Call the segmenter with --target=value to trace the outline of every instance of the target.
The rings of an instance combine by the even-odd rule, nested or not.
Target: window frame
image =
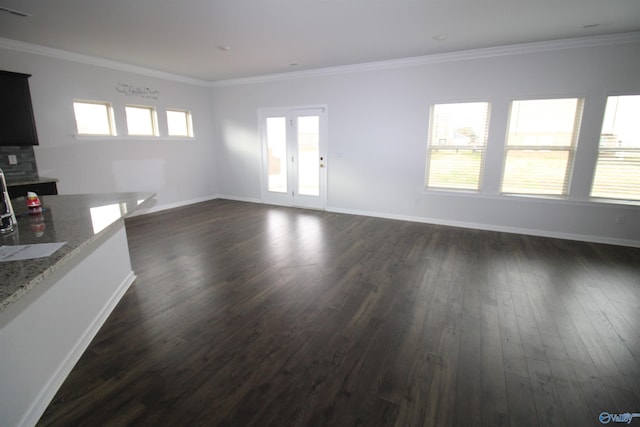
[[[158,126],[157,113],[156,107],[147,105],[133,104],[125,104],[125,118],[127,126],[127,135],[133,137],[160,137]],[[129,117],[127,113],[128,108],[148,110],[150,114],[151,128],[152,133],[148,134],[136,133],[131,133],[129,123]]]
[[[427,141],[427,149],[424,180],[423,180],[424,191],[446,191],[476,193],[481,193],[484,176],[484,170],[489,137],[489,130],[492,106],[491,102],[483,100],[478,100],[474,101],[457,101],[432,103],[429,112],[429,121]],[[469,104],[486,104],[486,114],[484,127],[485,133],[483,137],[483,143],[479,145],[439,144],[432,144],[436,134],[436,128],[438,124],[434,122],[437,106],[448,105],[467,105]],[[475,152],[480,151],[480,161],[477,185],[474,189],[473,187],[430,185],[430,175],[432,167],[432,160],[434,151],[466,151]]]
[[[117,131],[113,106],[111,102],[94,100],[78,99],[72,99],[72,107],[74,111],[74,120],[76,124],[76,131],[78,136],[97,137],[102,137],[117,136]],[[106,117],[109,130],[109,133],[85,133],[80,131],[80,124],[78,123],[78,119],[76,111],[76,104],[97,105],[106,107]]]
[[[552,98],[536,98],[514,99],[509,102],[509,106],[505,137],[501,177],[499,192],[500,195],[509,196],[521,196],[538,198],[542,197],[555,198],[567,198],[570,190],[577,148],[579,140],[584,109],[585,97],[554,97]],[[576,102],[571,139],[571,144],[567,146],[553,145],[509,145],[509,141],[514,102],[539,101],[554,101],[556,100],[575,100]],[[504,191],[508,157],[510,151],[529,152],[544,152],[548,151],[567,152],[567,164],[564,173],[562,192],[558,194],[543,192],[520,192]]]
[[[179,138],[182,137],[190,138],[194,138],[193,127],[193,122],[191,110],[172,108],[167,108],[165,111],[165,115],[167,122],[167,136]],[[172,134],[171,131],[169,117],[169,113],[180,113],[184,114],[186,125],[187,134]]]
[[[600,159],[603,152],[612,154],[627,153],[640,153],[640,147],[603,147],[602,145],[604,133],[605,121],[607,114],[607,108],[611,98],[640,97],[640,93],[634,92],[635,93],[611,94],[606,97],[605,104],[605,108],[603,112],[597,148],[597,155],[593,170],[591,185],[589,192],[589,199],[596,202],[601,201],[623,203],[631,203],[636,204],[640,202],[640,194],[637,198],[617,197],[610,195],[593,195],[594,189],[596,185],[596,180]]]

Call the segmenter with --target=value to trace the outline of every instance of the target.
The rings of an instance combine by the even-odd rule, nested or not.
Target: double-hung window
[[[562,196],[567,195],[582,114],[583,100],[578,98],[564,99],[520,100],[512,101],[510,111],[501,190],[502,194],[547,195]]]
[[[612,96],[608,98],[600,137],[598,158],[591,193],[591,197],[596,197],[631,200],[640,200],[640,126],[638,122],[640,118],[640,95],[632,95],[628,96]]]
[[[488,133],[489,103],[485,102],[434,104],[431,110],[430,126],[425,175],[425,187],[432,189],[444,189],[479,190],[481,179]]]

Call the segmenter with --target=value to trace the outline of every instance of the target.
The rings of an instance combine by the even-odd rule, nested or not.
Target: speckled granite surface
[[[41,215],[28,215],[25,198],[15,198],[12,202],[18,221],[18,228],[13,233],[0,235],[0,245],[21,245],[52,242],[68,242],[50,257],[24,261],[0,262],[0,311],[16,301],[66,262],[80,255],[93,242],[105,235],[109,227],[139,207],[144,202],[154,197],[154,193],[115,193],[110,194],[59,195],[40,197],[44,209]]]

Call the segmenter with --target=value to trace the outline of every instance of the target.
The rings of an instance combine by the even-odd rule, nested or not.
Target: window
[[[473,103],[438,104],[432,106],[425,178],[425,184],[426,188],[450,189],[479,190],[488,133],[489,104],[485,102],[475,102]]]
[[[640,129],[638,122],[640,107],[640,95],[632,96],[612,96],[608,98],[600,137],[598,158],[591,193],[591,197],[597,197],[632,200],[640,200]]]
[[[137,106],[127,105],[125,108],[127,121],[128,133],[130,135],[158,136],[156,113],[154,107],[144,106]]]
[[[116,135],[113,116],[113,111],[110,103],[95,101],[74,101],[73,105],[78,135]]]
[[[167,110],[167,114],[168,136],[176,136],[193,137],[191,114],[189,111],[181,110]]]
[[[575,98],[569,99],[521,100],[511,102],[501,193],[512,194],[541,195],[567,195],[569,180],[581,120],[583,100]]]

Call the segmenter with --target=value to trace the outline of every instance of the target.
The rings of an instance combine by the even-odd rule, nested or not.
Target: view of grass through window
[[[583,100],[575,98],[563,99],[520,100],[512,101],[505,150],[505,157],[501,192],[509,194],[542,195],[567,195],[572,160],[581,121]]]
[[[632,200],[640,200],[640,129],[638,122],[640,111],[640,94],[630,96],[613,96],[608,98],[600,139],[598,159],[591,193],[591,197],[597,197]]]
[[[489,109],[489,104],[484,102],[474,103],[437,104],[432,107],[426,169],[425,186],[429,188],[479,190],[488,131]]]

